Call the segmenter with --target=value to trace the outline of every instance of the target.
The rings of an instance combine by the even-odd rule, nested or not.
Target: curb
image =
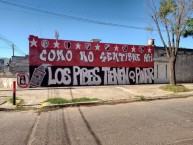
[[[0,111],[14,111],[14,109],[2,108],[0,108]]]
[[[177,99],[184,98],[193,97],[193,94],[174,94],[176,95],[171,94],[170,95],[156,96],[144,97],[144,99],[138,98],[121,99],[113,100],[102,100],[98,101],[82,102],[71,103],[61,104],[53,104],[47,103],[35,104],[25,105],[26,104],[18,105],[16,106],[20,106],[28,107],[40,105],[42,106],[39,108],[63,108],[70,107],[85,106],[89,106],[106,105],[112,105],[128,103],[137,102],[144,101],[142,102],[149,101],[162,100],[173,99]],[[0,111],[12,111],[16,109],[5,108],[1,108],[0,106]]]
[[[12,103],[8,103],[7,99],[4,103],[0,105],[0,111],[14,111],[16,107],[20,105],[12,105]],[[16,104],[19,104],[21,100],[18,101],[18,100],[16,100]],[[5,105],[4,107],[3,105]],[[6,105],[7,104],[7,105]],[[2,106],[1,105],[2,105]],[[3,106],[3,107],[2,107]]]
[[[42,104],[42,108],[60,108],[67,107],[82,106],[90,106],[99,105],[104,101],[92,101],[88,102],[79,102],[73,103],[59,104],[46,104],[48,105]]]
[[[136,98],[125,99],[109,100],[105,100],[86,102],[71,103],[61,104],[48,104],[41,107],[44,108],[57,108],[70,107],[85,106],[89,106],[106,105],[112,105],[128,103],[144,101],[144,102],[147,101],[163,100],[172,99],[177,99],[184,98],[193,97],[193,94],[185,94],[183,95],[168,95],[152,97],[145,97],[144,99]]]
[[[8,101],[6,100],[1,100],[0,103],[0,105],[2,105],[6,103]]]

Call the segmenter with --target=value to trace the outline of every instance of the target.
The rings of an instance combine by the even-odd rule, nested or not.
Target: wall
[[[9,59],[4,58],[0,59],[0,68],[1,66],[0,73],[0,88],[6,88],[11,89],[12,87],[12,82],[16,80],[15,75],[16,73],[21,72],[29,72],[29,60],[28,56],[14,56],[11,58],[11,62],[10,65],[12,66],[7,66],[7,63],[9,63]]]
[[[177,83],[193,83],[193,50],[191,49],[179,49],[177,58],[176,63],[176,77]],[[169,83],[169,77],[170,73],[169,68],[169,62],[166,56],[166,53],[164,48],[160,47],[156,47],[155,49],[154,58],[154,83]]]
[[[25,72],[29,73],[29,59],[28,55],[24,56],[13,56],[11,61],[10,72],[14,75],[19,72]]]
[[[169,63],[167,62],[156,61],[155,63],[154,61],[154,83],[156,84],[160,83],[158,84],[165,83],[169,83]]]
[[[185,51],[179,51],[179,54],[177,58],[176,65],[176,76],[177,82],[184,83],[193,83],[193,62],[192,64],[193,60],[193,50],[188,49]]]
[[[0,73],[7,74],[9,74],[10,76],[9,70],[9,66],[7,66],[9,63],[9,59],[7,58],[0,58]]]
[[[48,87],[71,86],[77,86],[100,85],[111,85],[136,84],[153,83],[153,74],[154,60],[153,62],[154,46],[128,45],[122,44],[102,43],[88,42],[78,41],[60,40],[40,38],[31,35],[29,38],[30,46],[29,50],[30,54],[30,78],[31,78],[29,86],[32,87]],[[25,82],[24,76],[22,76],[22,82]]]
[[[179,49],[178,55],[176,63],[176,78],[178,83],[193,83],[193,50],[191,49]],[[154,83],[169,83],[169,73],[170,75],[169,68],[169,64],[168,60],[166,56],[165,49],[161,47],[155,47],[154,60]],[[3,80],[4,84],[3,82],[4,85],[2,85],[2,78],[6,78],[7,76],[12,77],[13,77],[12,73],[15,74],[18,72],[29,72],[29,60],[28,56],[23,57],[21,56],[14,56],[13,58],[12,56],[12,61],[10,69],[11,72],[6,73],[0,72],[1,86],[2,88],[2,86],[6,87],[7,85],[5,84],[10,84],[10,79],[12,82],[11,78]],[[1,65],[4,63],[2,60]],[[7,83],[5,83],[5,80],[7,80]]]
[[[164,49],[161,47],[155,47],[154,60],[154,82],[155,84],[164,83],[169,83],[169,67],[168,58],[167,60],[165,49]]]
[[[12,87],[13,81],[16,81],[16,78],[0,78],[0,88],[6,88],[11,89],[13,86]]]

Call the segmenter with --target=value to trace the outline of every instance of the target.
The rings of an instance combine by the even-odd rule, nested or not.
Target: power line
[[[59,6],[57,5],[53,5],[57,3],[53,3],[52,5],[49,5],[49,10],[56,9],[57,9],[58,12],[64,11],[69,12],[76,13],[85,12],[87,16],[88,15],[91,15],[95,17],[99,16],[101,19],[101,17],[106,18],[111,18],[120,19],[128,21],[132,19],[133,22],[133,20],[136,21],[147,21],[149,20],[145,17],[139,16],[138,17],[131,15],[133,16],[115,15],[106,11],[104,15],[104,13],[100,13],[100,11],[93,11],[93,8],[92,11],[88,9],[85,10],[84,8],[78,7],[78,9],[74,9],[67,7],[65,7],[66,5],[63,7],[62,8],[60,4]],[[13,4],[18,4],[22,6],[26,6],[30,5],[31,8],[37,8],[41,10],[42,1],[41,0],[37,1],[32,1],[34,2],[19,0],[15,0]],[[1,1],[5,2],[7,1],[3,0]],[[44,3],[44,7],[46,6],[44,2],[43,5]],[[9,3],[11,3],[10,1]],[[6,7],[5,9],[7,9]]]
[[[0,0],[0,3],[2,3],[16,7],[24,9],[29,10],[36,12],[43,13],[43,14],[55,16],[60,17],[66,18],[77,21],[90,23],[103,25],[116,27],[129,28],[133,29],[146,30],[146,28],[142,27],[132,26],[120,24],[108,22],[95,20],[91,19],[77,17],[63,14],[49,11],[36,8],[31,7],[24,5],[10,2],[2,0]]]
[[[11,41],[4,37],[5,36],[0,35],[0,40],[2,40],[11,47],[13,47],[10,49],[13,49],[14,46],[14,50],[18,52],[19,54],[26,55],[26,53],[25,53],[20,49]]]
[[[131,19],[135,21],[148,21],[146,17],[142,16],[137,16],[129,15],[131,16],[125,15],[119,15],[113,14],[112,16],[112,13],[108,11],[105,11],[105,13],[101,11],[95,11],[95,9],[90,10],[82,7],[74,8],[69,7],[68,4],[62,5],[57,5],[57,3],[53,3],[53,1],[51,5],[49,3],[49,11],[52,11],[53,9],[53,8],[57,10],[57,12],[62,13],[60,12],[64,12],[63,11],[77,14],[78,13],[84,13],[88,16],[89,15],[96,17],[97,16],[105,18],[112,18],[126,20],[131,20]],[[45,8],[47,5],[47,3],[42,3],[42,0],[36,1],[31,1],[19,0],[15,0],[14,3],[21,4],[27,6],[33,7],[41,9],[42,8]],[[12,0],[8,0],[6,1],[10,1]],[[43,7],[42,6],[43,4]]]
[[[13,49],[9,47],[1,47],[0,45],[0,49]]]

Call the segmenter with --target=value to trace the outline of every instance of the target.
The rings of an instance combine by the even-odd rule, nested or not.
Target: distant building
[[[0,58],[0,76],[6,76],[10,75],[8,76],[13,75],[10,73],[9,66],[9,59],[7,58]]]
[[[25,56],[12,56],[10,66],[10,72],[14,75],[19,72],[25,72],[29,73],[29,56],[27,55]]]

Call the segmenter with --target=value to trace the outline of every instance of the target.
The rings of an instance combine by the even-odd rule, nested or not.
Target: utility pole
[[[15,49],[14,48],[14,44],[12,44],[12,48],[13,56],[14,56]]]

